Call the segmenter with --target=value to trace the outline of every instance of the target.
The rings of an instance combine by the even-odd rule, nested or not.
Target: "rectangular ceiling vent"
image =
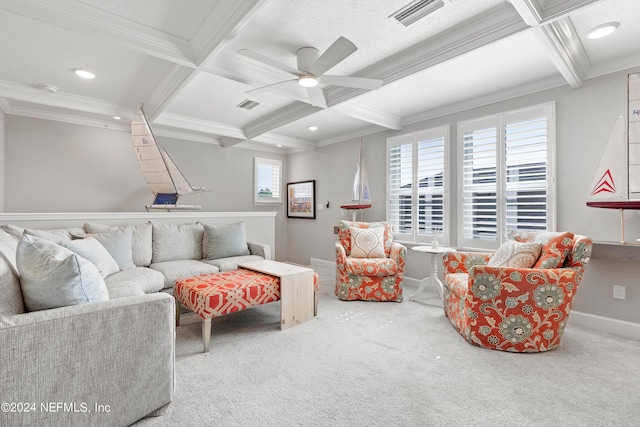
[[[251,110],[261,104],[260,103],[252,100],[246,99],[236,106],[247,110]]]
[[[388,17],[395,19],[406,27],[414,23],[444,6],[443,0],[415,0],[397,11]]]

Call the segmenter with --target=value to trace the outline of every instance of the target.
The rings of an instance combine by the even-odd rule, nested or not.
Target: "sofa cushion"
[[[109,285],[119,282],[134,282],[141,288],[143,292],[148,294],[159,291],[165,287],[165,276],[161,273],[148,267],[136,267],[134,268],[118,272],[106,278],[105,282]]]
[[[112,226],[99,224],[89,223],[84,224],[85,231],[88,233],[99,233],[122,230],[131,228],[132,232],[132,261],[137,266],[150,266],[152,259],[152,226],[150,222],[141,224],[120,226]]]
[[[261,256],[257,255],[247,255],[241,256],[222,258],[213,260],[202,260],[202,262],[218,267],[220,271],[225,271],[234,270],[238,268],[238,264],[263,260],[265,259]]]
[[[103,278],[120,271],[118,264],[106,249],[98,240],[93,237],[88,237],[86,238],[60,242],[60,245],[70,250],[93,263],[98,269]]]
[[[141,287],[136,282],[128,281],[119,281],[115,282],[106,284],[110,299],[123,298],[127,297],[144,295],[145,294]]]
[[[384,226],[372,226],[367,228],[349,227],[351,238],[351,257],[358,258],[384,258],[386,257],[384,249]]]
[[[109,300],[108,292],[104,281],[97,268],[94,264],[71,251],[49,240],[25,234],[18,243],[16,259],[25,306],[28,310],[33,311],[79,304],[103,301]]]
[[[181,260],[199,260],[203,258],[203,254],[202,245],[204,233],[204,227],[200,224],[188,224],[180,225],[156,222],[152,222],[153,243],[152,246],[152,263]]]
[[[537,261],[540,255],[542,244],[537,242],[519,242],[515,240],[508,240],[499,247],[496,253],[492,256],[487,265],[493,267],[506,267],[531,268]]]
[[[8,262],[17,276],[16,254],[17,246],[19,240],[21,236],[16,236],[6,232],[4,230],[0,230],[0,255]]]
[[[229,257],[249,255],[250,253],[246,240],[245,222],[241,222],[226,224],[203,224],[205,233],[205,239],[207,243],[207,259],[212,260]]]
[[[398,275],[398,265],[393,259],[387,258],[348,258],[346,262],[345,267],[347,274],[363,276],[368,276],[383,277]]]
[[[122,229],[120,230],[97,233],[90,233],[89,236],[93,237],[101,243],[116,261],[120,270],[127,270],[135,267],[132,258],[132,229]]]
[[[156,270],[163,274],[165,278],[164,287],[173,287],[176,281],[182,279],[202,274],[214,273],[219,272],[218,267],[196,260],[177,260],[150,264],[149,268]]]

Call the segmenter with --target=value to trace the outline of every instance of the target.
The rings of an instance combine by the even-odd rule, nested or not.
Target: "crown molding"
[[[175,97],[182,88],[196,75],[196,71],[192,68],[182,66],[178,64],[174,64],[161,81],[145,104],[145,110],[150,121],[155,120],[158,116]]]
[[[326,139],[317,143],[317,147],[321,147],[350,140],[355,139],[374,134],[381,132],[380,126],[368,126],[368,127],[351,132],[343,134],[338,137]]]
[[[4,2],[2,8],[20,15],[66,29],[73,32],[77,32],[120,45],[129,49],[138,51],[147,55],[190,67],[195,67],[195,57],[190,43],[186,40],[173,35],[129,20],[91,6],[85,3],[72,0],[58,0],[54,2],[43,0],[23,0],[17,1]]]
[[[433,119],[493,104],[559,87],[568,85],[561,76],[555,76],[537,81],[511,88],[482,97],[456,103],[417,114],[406,117],[403,121],[403,127],[424,121]]]
[[[532,26],[536,26],[551,22],[558,19],[565,17],[570,13],[596,2],[600,0],[509,0],[528,25]]]

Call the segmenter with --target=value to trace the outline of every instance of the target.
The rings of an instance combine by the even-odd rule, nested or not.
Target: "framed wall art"
[[[300,218],[315,219],[316,215],[315,206],[315,180],[310,180],[306,181],[287,183],[287,218]]]

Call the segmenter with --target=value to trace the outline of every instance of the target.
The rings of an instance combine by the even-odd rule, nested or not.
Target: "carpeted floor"
[[[193,314],[183,315],[177,331],[176,354],[176,395],[165,416],[141,420],[137,426],[185,425],[242,426],[640,426],[640,342],[591,331],[569,324],[559,348],[550,352],[534,354],[513,354],[478,348],[464,341],[445,318],[441,307],[408,301],[406,295],[414,291],[406,288],[403,303],[341,302],[333,295],[334,271],[323,265],[314,267],[321,277],[321,292],[318,316],[310,321],[282,332],[279,328],[279,302],[212,320],[211,352],[203,355],[200,320]]]

